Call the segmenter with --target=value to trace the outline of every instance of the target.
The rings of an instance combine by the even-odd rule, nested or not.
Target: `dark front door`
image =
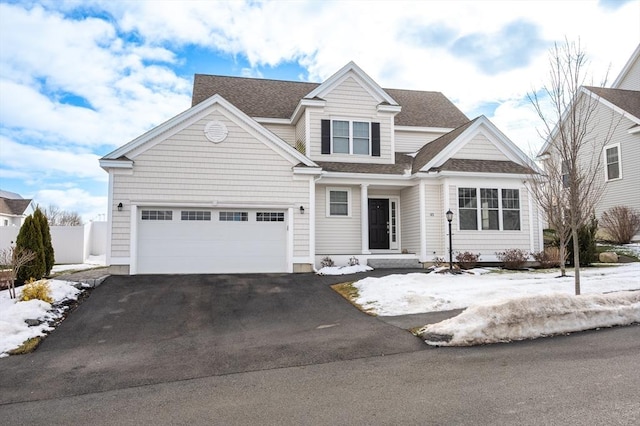
[[[389,199],[368,199],[369,225],[369,249],[389,249]]]

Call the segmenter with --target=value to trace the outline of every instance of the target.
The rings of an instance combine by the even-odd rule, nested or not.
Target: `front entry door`
[[[369,235],[369,249],[389,249],[389,199],[368,199]]]

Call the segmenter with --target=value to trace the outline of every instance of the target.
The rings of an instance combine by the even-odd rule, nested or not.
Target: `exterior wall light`
[[[117,209],[120,213],[123,209],[123,205],[121,201],[117,206]]]
[[[303,206],[301,205],[299,208],[300,214],[304,214],[305,210]]]

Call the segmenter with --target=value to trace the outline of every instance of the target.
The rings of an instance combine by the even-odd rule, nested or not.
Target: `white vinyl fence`
[[[100,222],[90,222],[81,226],[51,226],[50,228],[55,257],[55,264],[77,264],[82,263],[91,256],[95,256],[106,255],[107,222]],[[0,249],[8,248],[11,243],[15,244],[19,229],[17,226],[0,226]]]

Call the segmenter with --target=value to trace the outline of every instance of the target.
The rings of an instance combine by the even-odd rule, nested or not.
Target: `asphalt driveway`
[[[109,278],[31,354],[0,359],[0,403],[6,403],[82,394],[164,382],[258,370],[325,363],[343,360],[408,352],[425,349],[426,345],[406,331],[361,313],[329,288],[330,284],[359,278],[360,274],[348,277],[321,277],[310,274],[241,275],[114,276]]]

